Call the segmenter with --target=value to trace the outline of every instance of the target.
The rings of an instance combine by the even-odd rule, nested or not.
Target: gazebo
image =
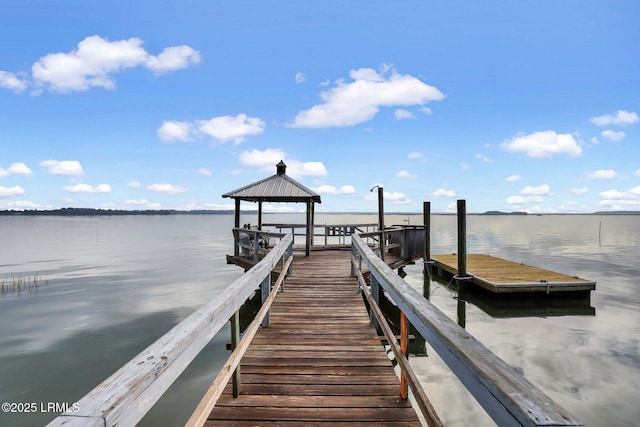
[[[306,203],[306,238],[305,255],[309,255],[313,231],[312,226],[314,222],[314,203],[321,203],[321,199],[319,195],[303,185],[286,175],[286,164],[281,160],[276,166],[277,170],[276,174],[272,176],[242,187],[233,191],[223,194],[222,197],[227,198],[231,198],[235,200],[235,228],[240,228],[240,201],[258,202],[258,229],[262,229],[262,202],[281,202]]]

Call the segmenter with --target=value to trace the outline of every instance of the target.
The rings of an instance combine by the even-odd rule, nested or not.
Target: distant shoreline
[[[130,210],[108,209],[80,208],[60,208],[62,209],[44,210],[0,210],[0,216],[113,216],[136,215],[233,215],[235,210],[192,210],[188,211],[176,210]],[[487,211],[483,213],[467,213],[467,215],[500,216],[528,216],[551,215],[640,215],[640,211],[600,211],[589,213],[549,213],[529,214],[525,212],[515,212]],[[318,214],[333,215],[359,215],[378,214],[375,212],[317,212]],[[422,212],[387,212],[387,215],[420,215]],[[242,214],[248,214],[257,213],[257,210],[242,210]],[[432,215],[457,215],[454,213],[432,213]],[[290,212],[284,214],[295,214],[301,212]],[[271,213],[264,214],[278,214],[277,212]]]

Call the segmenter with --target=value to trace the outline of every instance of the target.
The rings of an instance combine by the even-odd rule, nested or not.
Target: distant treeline
[[[513,212],[491,211],[487,211],[482,214],[483,215],[527,215],[527,212],[517,212],[519,211]]]
[[[234,214],[233,210],[193,210],[189,211],[169,210],[128,210],[106,209],[80,208],[63,208],[52,210],[25,210],[21,211],[11,210],[6,210],[0,211],[0,215],[9,216],[7,215],[18,216],[105,216],[128,215],[164,215],[207,214]]]

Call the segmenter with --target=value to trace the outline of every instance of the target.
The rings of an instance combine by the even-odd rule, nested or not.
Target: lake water
[[[240,268],[226,264],[225,254],[232,252],[233,215],[174,215],[166,216],[62,217],[0,217],[0,284],[37,278],[39,288],[0,296],[0,402],[36,403],[39,410],[32,414],[0,413],[0,426],[38,426],[46,423],[57,415],[39,409],[50,402],[70,405],[200,306],[207,302],[243,273]],[[589,305],[583,310],[537,307],[532,311],[493,311],[474,301],[462,303],[451,290],[436,282],[428,282],[430,301],[457,322],[460,304],[464,304],[467,330],[554,400],[588,426],[633,426],[640,416],[640,216],[549,215],[539,216],[471,216],[467,220],[469,252],[485,253],[598,281]],[[140,424],[150,426],[183,425],[228,355],[224,347],[230,333],[223,329]],[[427,356],[410,359],[446,426],[489,426],[494,424],[427,345]],[[432,253],[456,252],[456,216],[434,215],[432,219]],[[375,223],[378,216],[316,214],[316,224]],[[422,263],[406,267],[408,283],[423,292]],[[421,215],[386,215],[386,224],[421,224]],[[301,215],[265,215],[265,223],[304,222]],[[242,222],[256,223],[255,215],[243,215]]]

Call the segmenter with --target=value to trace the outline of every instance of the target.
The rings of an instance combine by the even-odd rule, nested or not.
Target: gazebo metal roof
[[[223,194],[222,197],[257,202],[263,201],[272,202],[304,202],[311,201],[315,203],[321,203],[320,195],[286,175],[286,166],[282,160],[277,165],[277,173],[272,176],[242,187],[233,191]]]

